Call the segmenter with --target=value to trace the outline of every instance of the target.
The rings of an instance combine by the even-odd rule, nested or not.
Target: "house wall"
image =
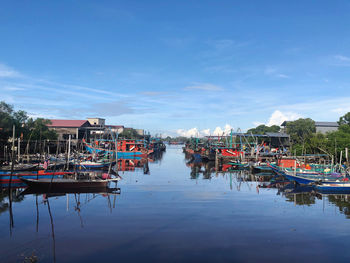
[[[89,123],[93,126],[105,126],[105,119],[99,118],[89,118],[87,119]]]
[[[143,136],[144,134],[144,130],[142,129],[135,129],[138,135],[139,135]]]
[[[330,127],[316,126],[316,132],[319,132],[324,134],[328,132],[337,131],[338,129],[338,127]]]
[[[83,138],[86,132],[86,130],[81,128],[73,128],[55,127],[51,127],[48,129],[53,130],[54,130],[57,132],[59,141],[60,140],[68,140],[70,134],[72,140],[81,139]],[[87,131],[88,133],[90,132],[88,131]]]

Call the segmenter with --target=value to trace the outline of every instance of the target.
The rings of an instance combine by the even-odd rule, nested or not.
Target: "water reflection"
[[[33,189],[13,189],[11,193],[5,189],[0,196],[0,223],[6,226],[10,224],[11,237],[7,228],[1,230],[0,241],[1,253],[8,262],[19,261],[59,262],[63,261],[76,262],[114,262],[117,254],[119,261],[173,262],[188,261],[205,262],[219,260],[225,262],[255,262],[260,260],[278,263],[287,254],[292,256],[289,262],[312,260],[323,262],[334,258],[334,248],[338,248],[349,241],[345,233],[350,222],[346,219],[350,218],[350,197],[342,195],[319,195],[309,188],[295,186],[272,174],[262,173],[253,175],[250,171],[229,169],[225,166],[215,168],[215,162],[197,163],[184,162],[183,154],[175,147],[167,150],[166,154],[160,158],[118,160],[118,173],[123,173],[123,179],[106,191],[74,192],[40,192]],[[312,244],[312,251],[322,251],[325,260],[311,253],[308,244]],[[329,224],[330,220],[336,220],[337,224]],[[143,176],[148,169],[150,176]],[[253,246],[256,252],[250,253]],[[10,195],[12,199],[12,208],[10,204]],[[297,249],[299,253],[292,253]]]
[[[339,211],[345,215],[347,219],[350,219],[350,195],[328,195],[328,198],[329,202],[333,204],[339,208]]]

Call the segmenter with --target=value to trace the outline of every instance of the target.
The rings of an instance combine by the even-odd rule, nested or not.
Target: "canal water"
[[[350,199],[345,196],[318,196],[310,193],[294,194],[283,193],[276,188],[256,187],[262,183],[240,173],[203,173],[188,166],[180,146],[169,146],[160,160],[149,163],[149,173],[144,173],[144,169],[137,169],[131,172],[120,172],[122,179],[118,184],[121,194],[71,194],[46,198],[45,195],[33,195],[15,196],[10,210],[7,196],[3,194],[0,200],[0,262],[91,262],[265,262],[350,262]]]

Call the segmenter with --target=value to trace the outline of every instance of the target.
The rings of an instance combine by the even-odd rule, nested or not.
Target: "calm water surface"
[[[350,262],[350,197],[342,196],[317,196],[308,194],[288,195],[279,193],[278,189],[257,188],[257,182],[242,180],[239,173],[224,173],[205,175],[200,173],[196,176],[187,165],[180,146],[168,146],[167,151],[161,160],[149,164],[150,174],[144,174],[142,168],[132,172],[119,173],[123,178],[118,184],[121,190],[120,195],[72,194],[48,198],[48,203],[43,196],[27,195],[15,199],[12,206],[13,220],[13,228],[10,228],[10,212],[7,206],[8,198],[3,196],[0,205],[0,262],[28,262],[35,258],[40,262],[181,262],[229,262]]]

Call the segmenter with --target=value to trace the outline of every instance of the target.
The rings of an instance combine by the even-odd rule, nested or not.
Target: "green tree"
[[[268,126],[264,125],[260,125],[255,128],[250,129],[246,132],[248,133],[257,134],[262,134],[262,135],[267,133],[268,132],[273,132],[275,133],[280,131],[280,127],[276,125]]]
[[[55,140],[57,139],[57,135],[56,131],[52,130],[49,129],[47,125],[51,123],[49,119],[38,118],[34,120],[30,118],[27,123],[27,128],[29,131],[26,136],[26,139],[37,140]]]
[[[290,135],[292,143],[297,144],[303,144],[309,139],[312,134],[316,132],[315,122],[312,119],[308,118],[304,119],[300,118],[299,120],[287,122],[286,129],[287,133]]]
[[[131,128],[125,128],[122,133],[119,134],[119,137],[129,139],[133,139],[142,137],[137,133],[137,131],[135,129]]]
[[[16,130],[15,136],[18,137],[22,135],[27,132],[26,126],[25,125],[28,118],[27,113],[24,111],[20,110],[16,112],[15,110],[14,112],[13,106],[8,104],[1,100],[0,105],[0,135],[2,139],[6,140],[11,136],[12,136],[13,125],[15,125],[15,132]]]
[[[345,125],[343,124],[350,125],[350,112],[346,113],[344,116],[340,117],[340,118],[338,122],[339,125]]]
[[[43,139],[48,139],[53,140],[57,138],[57,133],[54,131],[49,129],[47,126],[51,121],[41,118],[34,120],[28,117],[27,113],[23,110],[15,111],[14,110],[13,106],[1,100],[0,105],[0,138],[5,141],[12,136],[13,125],[15,125],[15,137],[23,137],[25,140],[30,138],[33,140]]]

